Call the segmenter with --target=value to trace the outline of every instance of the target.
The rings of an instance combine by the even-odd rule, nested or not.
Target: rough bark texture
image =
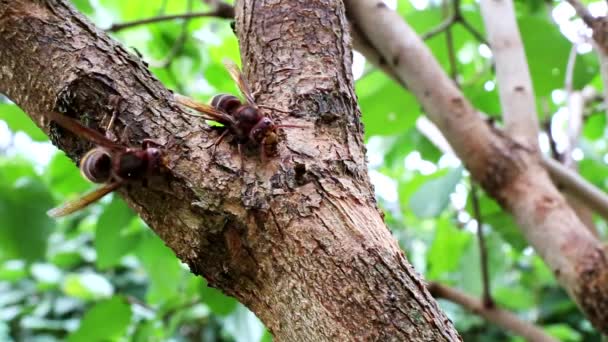
[[[415,33],[396,12],[389,9],[383,2],[375,0],[344,0],[350,18],[381,54],[395,73],[419,100],[430,120],[437,125],[475,180],[509,212],[514,216],[527,240],[535,249],[554,273],[557,279],[597,329],[608,334],[608,249],[590,233],[554,185],[542,165],[537,150],[516,142],[513,138],[487,124],[442,69],[430,51]]]
[[[239,299],[256,313],[280,341],[330,341],[367,340],[431,341],[460,340],[451,323],[441,312],[386,227],[374,201],[374,196],[366,171],[360,114],[352,87],[350,39],[342,3],[337,0],[242,2],[237,6],[237,27],[247,76],[264,104],[293,111],[292,115],[282,114],[278,122],[310,125],[309,129],[285,131],[281,136],[278,155],[262,165],[255,149],[245,150],[245,173],[239,176],[240,162],[235,146],[223,142],[213,160],[205,146],[218,135],[200,120],[179,114],[171,94],[146,69],[139,60],[86,21],[64,1],[0,0],[0,90],[25,110],[51,136],[53,141],[77,161],[92,145],[45,121],[43,112],[54,109],[78,118],[93,128],[104,127],[114,109],[119,113],[115,134],[128,124],[129,140],[133,145],[148,137],[164,142],[177,138],[167,154],[171,157],[166,172],[150,180],[147,188],[137,183],[119,190],[128,203],[195,273],[205,276],[210,284]]]

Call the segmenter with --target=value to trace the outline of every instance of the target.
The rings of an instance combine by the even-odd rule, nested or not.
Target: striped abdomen
[[[212,98],[211,102],[211,106],[219,109],[231,115],[233,115],[236,110],[242,105],[240,99],[233,95],[227,94],[218,94]]]
[[[80,162],[81,175],[90,181],[96,183],[104,183],[110,181],[112,170],[112,161],[111,156],[108,151],[102,148],[94,148],[85,154],[85,155]]]

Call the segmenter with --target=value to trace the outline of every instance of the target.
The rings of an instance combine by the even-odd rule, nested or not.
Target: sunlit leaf
[[[566,324],[554,324],[544,327],[545,331],[552,336],[558,339],[559,341],[568,342],[582,341],[582,335]]]
[[[416,215],[421,218],[430,218],[438,216],[448,205],[450,197],[456,186],[462,177],[462,168],[457,168],[450,171],[442,177],[429,181],[421,186],[413,196],[409,199],[409,206]]]
[[[225,316],[233,312],[237,308],[238,302],[234,298],[226,296],[218,290],[210,287],[206,285],[201,287],[201,297],[203,302],[208,305],[211,310],[216,314],[221,316]]]
[[[250,311],[242,305],[238,305],[235,311],[230,315],[224,318],[223,319],[225,331],[237,342],[248,342],[259,341],[263,338],[265,331],[264,327],[257,317]]]
[[[97,264],[100,269],[108,268],[117,264],[126,253],[133,251],[138,242],[138,236],[135,234],[127,234],[126,230],[127,226],[133,219],[134,215],[131,209],[127,207],[123,200],[119,197],[115,196],[109,206],[107,206],[97,222],[95,237],[95,248],[97,252]]]
[[[44,257],[46,251],[47,239],[55,224],[46,214],[46,210],[51,207],[52,201],[47,189],[37,177],[31,177],[17,178],[19,172],[28,170],[20,164],[3,163],[0,161],[5,167],[0,167],[0,258],[22,258],[29,261],[38,260]],[[23,174],[31,173],[28,171]]]
[[[439,219],[437,223],[434,240],[427,254],[427,258],[429,266],[429,270],[426,276],[430,280],[436,280],[443,276],[446,277],[449,273],[457,270],[460,262],[460,258],[465,251],[465,247],[471,242],[472,235],[468,232],[459,229],[445,219]]]
[[[20,131],[26,133],[33,141],[45,141],[49,139],[47,137],[33,122],[17,105],[9,104],[0,104],[0,120],[5,121],[10,129],[14,132]]]
[[[388,135],[402,132],[414,126],[416,118],[420,115],[420,107],[415,100],[411,93],[405,91],[402,87],[380,72],[375,72],[357,81],[356,86],[357,93],[365,127],[365,132],[367,136],[376,135]],[[391,99],[386,101],[379,101],[380,98]]]
[[[149,286],[147,294],[148,301],[152,303],[157,303],[172,297],[176,295],[176,292],[182,280],[180,276],[182,273],[182,269],[178,260],[175,255],[156,235],[148,234],[140,243],[136,253],[147,273],[149,278]]]
[[[87,311],[82,320],[78,329],[68,337],[68,341],[73,342],[106,341],[115,339],[124,335],[131,320],[132,313],[129,304],[121,297],[116,296],[109,299],[95,304],[91,309]]]
[[[68,295],[86,300],[90,300],[109,297],[114,293],[114,289],[111,283],[104,277],[98,274],[88,272],[90,273],[74,274],[70,274],[65,277],[62,287],[64,292]]]

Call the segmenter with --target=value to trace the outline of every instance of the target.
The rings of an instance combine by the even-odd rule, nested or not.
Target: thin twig
[[[568,59],[566,70],[566,74],[564,83],[564,87],[566,91],[566,92],[571,93],[573,90],[573,82],[574,68],[576,63],[577,53],[577,46],[573,43]]]
[[[188,38],[188,26],[190,22],[191,18],[188,18],[183,21],[180,33],[178,37],[175,41],[169,52],[162,61],[151,64],[151,66],[161,68],[165,68],[169,67],[174,59],[182,50]],[[193,0],[188,0],[186,8],[187,14],[192,12]]]
[[[483,35],[471,25],[468,21],[463,18],[459,22],[477,41],[484,44],[488,46],[490,46],[490,45]]]
[[[206,17],[214,17],[226,19],[234,19],[234,8],[228,4],[220,3],[223,4],[211,12],[197,12],[180,14],[159,16],[117,24],[114,24],[105,31],[110,32],[117,32],[126,29],[142,25],[150,24],[179,19],[190,19]]]
[[[458,74],[458,69],[454,45],[453,40],[452,30],[451,26],[448,26],[445,31],[446,35],[446,42],[448,53],[448,58],[450,66],[450,74],[452,79],[458,87],[460,85],[457,78]],[[443,0],[443,6],[444,16],[448,15],[449,8],[448,7],[448,0]],[[455,7],[455,13],[456,13],[458,7]],[[456,18],[456,15],[452,16],[452,18]],[[456,3],[455,6],[459,6]]]
[[[445,20],[436,27],[425,33],[421,35],[422,40],[427,40],[432,38],[437,35],[443,32],[450,27],[456,22],[456,19],[454,15],[452,15],[447,19]]]
[[[543,111],[543,116],[544,118],[543,123],[543,127],[548,137],[550,150],[552,158],[561,162],[563,158],[557,149],[557,145],[556,141],[552,127],[552,114],[551,114],[547,98],[543,97],[541,100],[541,107]]]
[[[483,289],[482,296],[482,300],[484,308],[494,308],[494,302],[491,295],[489,275],[489,271],[487,251],[485,240],[483,233],[483,222],[479,204],[479,200],[477,190],[477,186],[471,181],[471,188],[470,192],[472,205],[475,219],[477,223],[477,233],[480,255],[480,263]]]
[[[580,18],[591,28],[593,28],[595,21],[595,19],[591,14],[585,5],[584,5],[578,0],[567,0],[570,4],[575,10]]]
[[[567,191],[580,199],[601,216],[608,221],[608,195],[583,178],[577,173],[574,172],[558,162],[549,157],[543,157],[542,163],[549,173],[554,181],[565,187]]]
[[[475,39],[484,44],[489,45],[481,33],[476,30],[463,16],[460,7],[460,0],[453,0],[452,5],[452,14],[436,27],[425,33],[421,35],[422,40],[427,40],[432,38],[437,35],[445,31],[447,35],[452,25],[457,23],[461,24]]]
[[[479,300],[456,289],[437,283],[428,283],[427,287],[432,295],[437,298],[441,298],[460,305],[467,310],[476,314],[490,322],[491,322],[502,328],[522,337],[529,341],[542,342],[557,342],[557,340],[547,334],[539,327],[529,322],[523,321],[516,315],[506,310],[495,307],[491,308],[485,307]]]

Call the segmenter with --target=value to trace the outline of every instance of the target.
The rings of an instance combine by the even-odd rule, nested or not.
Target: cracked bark
[[[196,119],[179,114],[171,92],[162,86],[137,58],[84,19],[63,0],[16,1],[0,0],[0,90],[27,112],[72,159],[77,160],[92,146],[44,119],[43,113],[52,109],[74,117],[94,129],[104,128],[113,110],[119,113],[114,132],[117,136],[128,125],[128,143],[135,145],[148,136],[162,143],[175,140],[167,154],[170,158],[166,171],[148,181],[148,185],[132,184],[119,190],[128,203],[195,273],[204,276],[211,285],[240,300],[257,314],[279,341],[353,340],[393,340],[426,341],[460,340],[451,323],[442,313],[388,231],[375,204],[373,190],[367,176],[360,115],[352,85],[350,39],[342,2],[334,0],[257,2],[250,0],[238,2],[236,26],[246,73],[262,104],[291,110],[292,114],[273,113],[279,123],[308,124],[308,129],[282,132],[277,156],[262,165],[256,149],[245,149],[245,174],[239,176],[240,162],[235,146],[224,142],[213,159],[205,148],[218,134]]]

